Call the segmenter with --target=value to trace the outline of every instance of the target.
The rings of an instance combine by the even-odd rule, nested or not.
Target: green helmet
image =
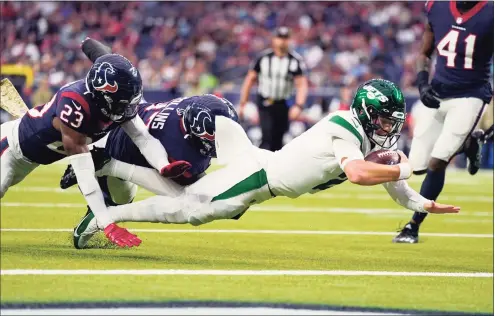
[[[384,148],[390,148],[398,141],[402,127],[406,117],[406,105],[404,97],[400,89],[393,83],[387,80],[379,79],[371,79],[358,87],[351,106],[351,110],[353,114],[360,122],[370,141]],[[390,131],[383,130],[381,123],[381,118],[393,125]]]

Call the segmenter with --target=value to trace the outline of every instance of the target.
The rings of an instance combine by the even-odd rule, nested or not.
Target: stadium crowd
[[[254,54],[270,45],[270,33],[278,24],[292,27],[294,49],[304,57],[308,66],[312,87],[336,86],[375,76],[380,76],[402,84],[404,90],[415,90],[412,86],[414,77],[413,60],[423,28],[423,2],[340,2],[336,3],[322,2],[103,2],[2,2],[2,28],[5,32],[1,41],[1,64],[22,63],[33,65],[36,74],[35,84],[46,76],[50,85],[58,86],[84,76],[88,63],[79,48],[81,41],[87,36],[104,41],[138,65],[148,89],[179,89],[186,94],[193,94],[207,91],[218,86],[225,88],[240,83]]]

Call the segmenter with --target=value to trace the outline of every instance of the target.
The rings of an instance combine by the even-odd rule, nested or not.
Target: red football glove
[[[104,232],[107,238],[113,243],[119,246],[119,247],[123,247],[127,246],[130,248],[134,246],[139,246],[142,241],[135,235],[129,232],[127,229],[119,227],[117,224],[113,223],[104,228]]]
[[[162,168],[160,172],[162,176],[169,178],[173,178],[178,177],[182,175],[190,168],[191,168],[191,164],[187,161],[179,160],[180,161],[175,161]]]

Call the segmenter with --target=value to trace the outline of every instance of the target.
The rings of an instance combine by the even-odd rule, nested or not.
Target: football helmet
[[[390,148],[399,140],[400,133],[406,118],[406,103],[402,91],[393,83],[387,80],[379,79],[372,79],[359,86],[352,102],[351,109],[354,116],[358,119],[370,141],[383,148]]]
[[[188,99],[190,103],[185,109],[183,113],[183,124],[186,134],[186,138],[189,138],[198,149],[202,155],[210,157],[216,157],[215,138],[215,116],[219,115],[227,117],[237,122],[238,122],[238,116],[231,102],[224,98],[220,98],[211,94],[206,94],[199,96],[195,96]]]
[[[87,89],[92,95],[104,116],[114,122],[123,122],[133,118],[137,114],[138,105],[143,95],[142,80],[138,70],[132,64],[129,60],[122,56],[117,54],[106,54],[96,59],[86,77],[86,85]]]

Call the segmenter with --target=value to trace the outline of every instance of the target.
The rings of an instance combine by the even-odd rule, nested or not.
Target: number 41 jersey
[[[455,1],[427,1],[426,6],[428,21],[434,34],[435,43],[434,43],[437,54],[435,72],[432,82],[433,89],[443,98],[475,97],[489,103],[493,94],[490,82],[490,75],[493,55],[494,35],[494,6],[492,1],[479,1],[476,5],[466,12],[459,12]]]
[[[79,80],[68,84],[59,89],[59,90],[48,103],[33,108],[27,112],[20,121],[19,130],[19,142],[23,155],[33,162],[41,164],[50,164],[63,158],[67,155],[63,148],[61,132],[53,127],[53,122],[54,118],[58,117],[61,123],[78,132],[87,136],[87,144],[102,138],[110,129],[115,128],[117,124],[105,118],[87,91],[84,80]]]

